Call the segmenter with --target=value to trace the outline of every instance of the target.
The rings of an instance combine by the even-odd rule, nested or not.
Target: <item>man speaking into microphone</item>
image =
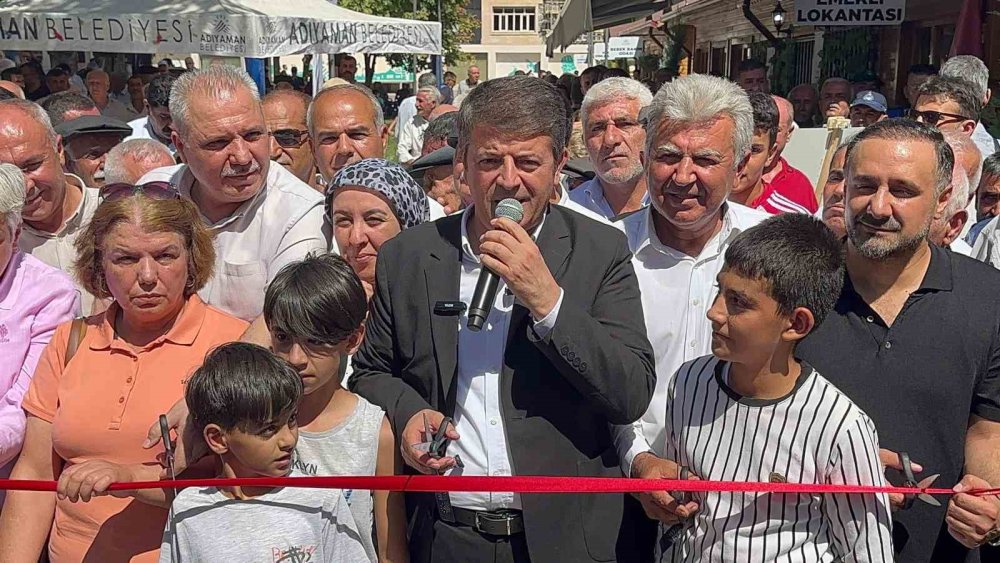
[[[636,421],[647,408],[655,382],[652,351],[646,336],[638,287],[625,237],[617,230],[550,203],[567,156],[568,119],[559,91],[541,79],[523,76],[489,80],[472,91],[461,105],[454,174],[466,178],[474,203],[462,213],[408,230],[381,246],[365,343],[354,357],[350,388],[387,411],[406,465],[416,472],[482,476],[539,475],[621,477],[609,425]],[[417,562],[633,561],[631,540],[620,537],[623,495],[516,494],[502,493],[408,494],[410,558]],[[476,290],[485,267],[499,278],[489,312],[476,331],[469,328],[469,303],[489,300]],[[444,452],[425,446],[447,415],[455,420],[445,434],[451,441]]]

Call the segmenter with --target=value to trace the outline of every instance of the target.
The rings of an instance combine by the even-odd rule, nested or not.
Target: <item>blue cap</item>
[[[887,101],[884,95],[877,92],[867,90],[858,93],[851,105],[852,108],[861,105],[869,107],[881,113],[887,113]]]

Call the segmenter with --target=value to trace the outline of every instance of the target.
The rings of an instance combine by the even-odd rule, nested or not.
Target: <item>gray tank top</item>
[[[300,431],[293,466],[296,471],[309,476],[370,476],[375,474],[380,430],[385,412],[358,395],[354,412],[340,425],[323,432]],[[373,563],[377,562],[377,554],[374,543],[373,497],[371,491],[343,489],[343,493],[353,515],[367,554]]]

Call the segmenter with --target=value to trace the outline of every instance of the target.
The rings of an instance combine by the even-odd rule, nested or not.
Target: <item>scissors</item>
[[[159,415],[159,423],[162,441],[165,449],[164,460],[170,476],[170,480],[176,480],[175,467],[175,452],[174,447],[170,439],[169,424],[166,415]]]
[[[935,474],[923,479],[918,482],[915,477],[912,467],[911,460],[907,452],[899,452],[900,463],[902,467],[905,480],[903,486],[911,488],[928,489],[939,478],[940,474]],[[915,501],[918,500],[935,507],[940,507],[941,503],[931,495],[922,493],[917,494],[908,494],[904,495],[904,504],[902,508],[904,510],[911,508]]]
[[[450,417],[444,417],[435,434],[432,430],[426,414],[423,415],[424,427],[424,442],[418,443],[412,446],[415,450],[428,453],[431,458],[435,459],[439,459],[445,456],[447,447],[451,440],[446,437],[446,432],[449,425],[454,426],[454,420]],[[458,454],[454,456],[456,464],[459,468],[464,468],[464,464]]]

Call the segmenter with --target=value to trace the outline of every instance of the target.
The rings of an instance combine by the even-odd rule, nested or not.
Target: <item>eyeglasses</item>
[[[179,192],[173,185],[168,182],[155,181],[139,185],[135,185],[127,183],[115,183],[106,185],[100,189],[99,196],[102,202],[116,201],[140,194],[155,200],[166,200],[179,199],[181,196]]]
[[[947,118],[948,122],[955,122],[959,121],[972,120],[972,118],[963,115],[934,111],[919,111],[914,109],[910,109],[908,114],[910,119],[921,122],[931,126],[938,126],[942,121]]]
[[[293,129],[280,129],[282,130],[273,131],[271,134],[280,147],[287,148],[299,148],[305,141],[305,137],[309,131],[305,131]]]

